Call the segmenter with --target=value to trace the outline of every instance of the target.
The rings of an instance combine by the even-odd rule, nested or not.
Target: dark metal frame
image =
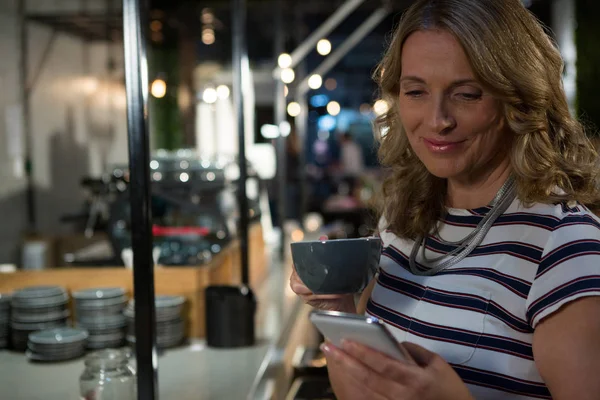
[[[135,321],[138,399],[143,400],[152,400],[158,397],[158,373],[156,345],[156,327],[154,279],[154,269],[152,253],[151,209],[150,205],[149,136],[147,126],[147,110],[148,80],[146,46],[146,14],[147,6],[145,0],[123,0],[123,23],[126,83],[130,181],[130,197],[132,229],[133,266],[135,306]]]
[[[286,137],[280,134],[276,141],[277,179],[278,203],[278,218],[280,225],[281,232],[280,239],[279,256],[283,261],[286,251],[286,237],[284,229],[286,216],[286,179],[287,175],[286,154]],[[277,60],[279,55],[285,52],[284,11],[284,0],[275,0],[275,34],[274,59]],[[284,90],[285,85],[281,79],[275,79],[274,121],[279,128],[287,120],[286,113],[286,102]]]
[[[233,97],[237,123],[239,150],[239,154],[238,158],[240,173],[238,196],[240,215],[239,232],[241,252],[241,269],[242,283],[245,285],[249,284],[249,259],[248,232],[249,228],[248,201],[246,190],[247,170],[245,142],[244,99],[244,88],[247,88],[249,84],[249,63],[247,51],[246,36],[246,0],[231,0],[233,28],[233,43],[232,62],[234,75],[233,76]]]

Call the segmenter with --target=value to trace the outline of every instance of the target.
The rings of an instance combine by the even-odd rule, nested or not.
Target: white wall
[[[80,178],[88,174],[100,174],[104,153],[109,162],[127,162],[127,151],[124,88],[115,80],[107,81],[106,68],[107,43],[88,44],[76,37],[58,34],[32,93],[31,102],[31,120],[33,167],[39,233],[52,234],[65,232],[70,227],[59,224],[60,215],[78,210],[83,199],[79,186]],[[16,0],[2,0],[0,7],[0,215],[4,216],[0,228],[0,263],[15,261],[21,236],[26,226],[25,195],[25,179],[14,171],[14,159],[9,156],[6,111],[20,105],[19,68],[19,21],[16,12]],[[52,31],[49,27],[30,22],[28,26],[30,70],[29,77],[33,76]],[[52,11],[54,6],[71,7],[82,2],[71,0],[30,0],[29,8],[37,12]],[[84,57],[89,54],[89,73],[84,70]],[[122,50],[118,49],[114,52],[118,57],[117,65],[121,66]],[[112,124],[112,138],[105,139]],[[122,76],[122,67],[115,75]],[[90,111],[86,112],[88,102]]]

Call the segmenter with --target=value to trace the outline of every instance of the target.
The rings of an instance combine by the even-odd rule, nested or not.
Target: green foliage
[[[598,135],[600,126],[600,24],[597,20],[600,15],[600,1],[596,0],[576,0],[576,13],[577,25],[576,36],[577,58],[577,107],[580,119],[590,128],[589,131],[591,135]]]
[[[152,126],[151,132],[154,134],[154,147],[163,149],[172,150],[177,149],[182,147],[184,142],[181,115],[179,108],[178,99],[179,76],[178,51],[176,47],[150,47],[149,62],[150,85],[158,73],[167,82],[167,92],[165,96],[159,99],[149,96],[150,119]]]

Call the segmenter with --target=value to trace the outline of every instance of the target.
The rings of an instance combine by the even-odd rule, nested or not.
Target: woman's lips
[[[424,142],[427,148],[431,151],[437,153],[448,153],[456,150],[460,148],[465,141],[457,141],[453,142],[447,141],[440,141],[432,139],[427,139],[423,138]]]

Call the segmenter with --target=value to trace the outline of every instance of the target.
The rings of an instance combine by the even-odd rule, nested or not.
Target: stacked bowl
[[[11,300],[11,331],[12,343],[14,350],[23,351],[27,350],[28,337],[31,333],[42,330],[55,328],[66,327],[68,318],[70,314],[67,308],[69,297],[65,289],[59,286],[32,286],[15,291]]]
[[[174,347],[182,343],[185,336],[185,330],[184,321],[182,317],[182,311],[185,300],[183,296],[166,296],[157,296],[155,301],[156,311],[156,325],[157,347],[163,349]],[[131,344],[135,344],[135,314],[134,310],[135,304],[132,299],[123,313],[127,319],[127,341]]]
[[[0,349],[6,348],[8,344],[9,335],[10,319],[10,296],[0,293]]]
[[[119,347],[124,343],[125,335],[126,319],[122,312],[127,302],[127,298],[126,291],[122,288],[94,288],[85,290],[77,291],[72,294],[75,303],[76,321],[76,326],[86,330],[89,334],[87,341],[87,347],[91,349],[99,349]]]
[[[88,335],[86,330],[74,328],[56,328],[35,332],[29,335],[27,357],[33,361],[44,361],[53,362],[70,360],[76,358],[81,357],[85,352]]]

